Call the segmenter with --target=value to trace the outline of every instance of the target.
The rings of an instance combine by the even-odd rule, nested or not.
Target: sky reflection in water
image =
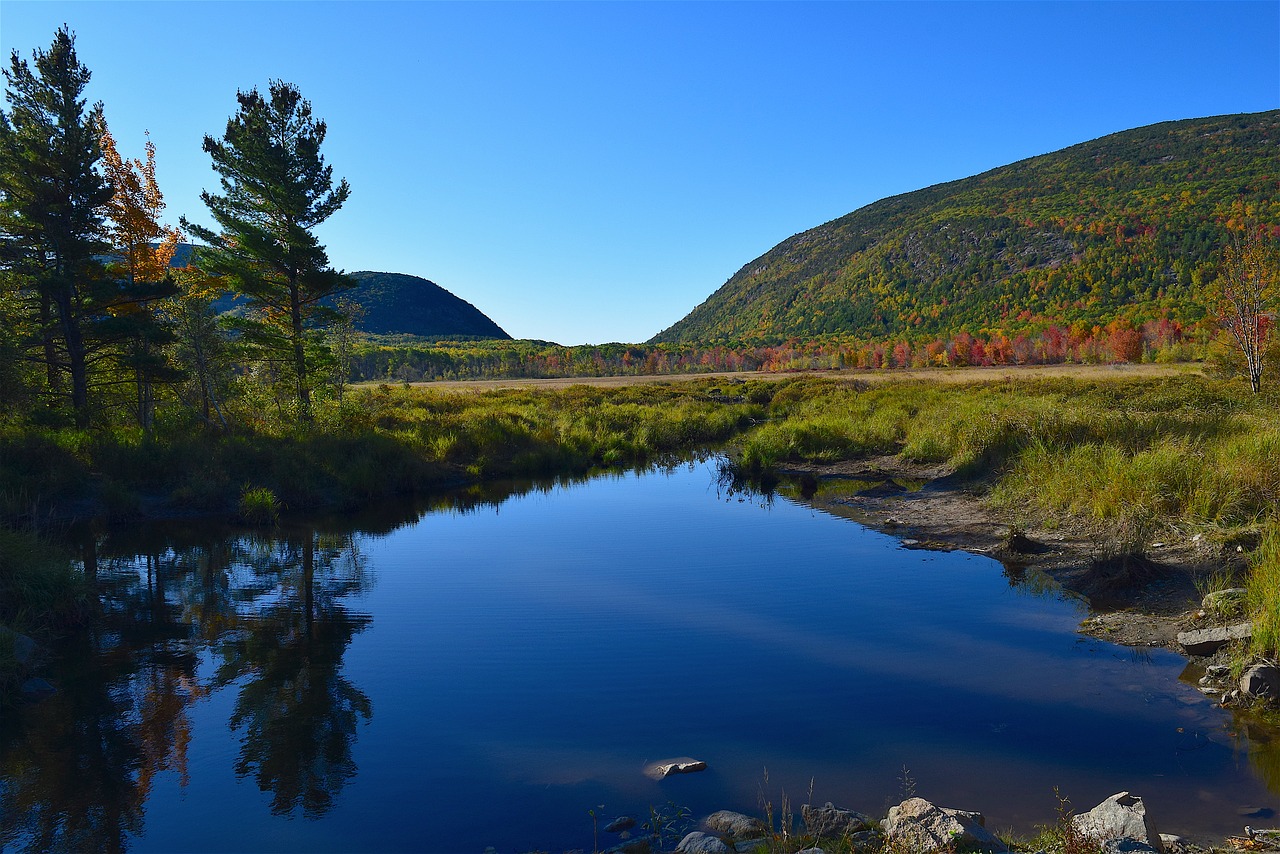
[[[728,493],[716,482],[714,462],[641,475],[612,476],[501,499],[498,489],[444,501],[415,521],[422,507],[406,505],[353,520],[290,525],[271,539],[218,529],[156,529],[97,539],[105,628],[63,651],[59,695],[0,727],[0,818],[5,848],[172,850],[550,850],[591,845],[589,808],[640,815],[670,799],[699,813],[726,807],[756,814],[760,796],[804,802],[812,779],[814,798],[878,814],[908,786],[932,800],[987,812],[990,826],[1026,828],[1054,818],[1056,786],[1082,809],[1123,788],[1145,795],[1163,831],[1221,834],[1240,830],[1240,808],[1275,808],[1276,750],[1234,735],[1236,723],[1178,678],[1183,659],[1160,650],[1142,654],[1077,637],[1078,604],[1017,588],[997,563],[980,557],[904,550],[890,538],[785,499],[769,502]],[[685,753],[710,762],[705,773],[655,783],[640,774],[645,762]]]

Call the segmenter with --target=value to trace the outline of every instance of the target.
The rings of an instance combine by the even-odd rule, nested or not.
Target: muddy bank
[[[1219,551],[1191,539],[1149,543],[1143,558],[1119,558],[1092,531],[1065,522],[1054,528],[1016,528],[982,499],[983,484],[959,480],[947,467],[909,464],[891,456],[827,464],[790,464],[777,472],[799,485],[800,498],[813,507],[898,537],[907,548],[962,550],[999,559],[1013,573],[1036,571],[1087,602],[1092,612],[1079,629],[1087,635],[1130,646],[1167,648],[1181,653],[1175,637],[1179,631],[1208,624],[1199,609],[1201,594],[1197,586],[1229,565]]]

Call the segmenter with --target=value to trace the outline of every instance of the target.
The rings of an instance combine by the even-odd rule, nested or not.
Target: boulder
[[[985,818],[979,813],[939,807],[919,797],[906,800],[896,807],[891,808],[883,826],[890,845],[898,845],[915,854],[961,849],[967,851],[1008,852],[1007,846],[984,827]]]
[[[1211,655],[1223,646],[1233,641],[1246,640],[1251,637],[1251,623],[1243,623],[1232,626],[1210,628],[1177,633],[1177,640],[1188,655],[1201,656]]]
[[[704,770],[708,767],[706,762],[688,757],[678,757],[651,763],[645,767],[644,773],[653,779],[660,780],[673,774],[690,773]]]
[[[764,848],[767,852],[769,840],[764,837],[742,840],[734,840],[733,847],[734,851],[743,854],[754,851],[759,848]]]
[[[688,834],[681,840],[676,849],[677,854],[729,854],[730,849],[726,843],[718,837],[697,830]]]
[[[35,700],[43,699],[56,693],[56,688],[50,683],[43,678],[35,677],[31,677],[23,682],[21,686],[21,691],[25,698]]]
[[[1088,812],[1072,817],[1072,825],[1076,832],[1104,843],[1110,840],[1129,840],[1140,843],[1163,854],[1164,847],[1154,823],[1148,814],[1142,799],[1127,792],[1120,792],[1108,798]],[[1120,847],[1117,851],[1143,850]]]
[[[878,852],[882,850],[884,841],[882,832],[878,829],[872,829],[854,833],[849,836],[849,841],[854,852],[873,851]]]
[[[1260,698],[1265,697],[1275,699],[1280,698],[1280,667],[1270,664],[1255,664],[1247,669],[1242,676],[1239,685],[1239,691],[1248,696]]]
[[[870,829],[875,826],[875,821],[869,816],[850,810],[835,807],[830,801],[822,807],[816,807],[806,804],[801,807],[802,818],[807,832],[815,838],[837,838]]]
[[[1158,854],[1157,850],[1149,844],[1128,838],[1120,838],[1103,841],[1099,847],[1099,854]]]
[[[721,810],[707,816],[703,823],[707,830],[726,834],[736,839],[754,838],[763,836],[766,831],[764,823],[759,819],[736,812],[725,810]]]

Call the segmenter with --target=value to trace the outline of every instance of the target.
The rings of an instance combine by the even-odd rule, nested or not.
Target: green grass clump
[[[274,525],[278,523],[281,506],[279,500],[273,491],[265,487],[246,487],[241,495],[238,506],[240,519],[248,524],[261,525]]]
[[[1250,557],[1250,574],[1246,584],[1246,600],[1253,624],[1251,645],[1254,652],[1261,655],[1274,656],[1280,653],[1280,521],[1273,520],[1264,527],[1259,544]]]

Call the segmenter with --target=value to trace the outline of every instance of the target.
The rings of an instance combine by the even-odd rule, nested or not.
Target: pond
[[[912,792],[944,805],[983,810],[991,827],[1027,831],[1057,814],[1056,788],[1081,810],[1122,789],[1143,795],[1161,830],[1199,836],[1233,833],[1279,806],[1277,752],[1179,678],[1186,661],[1166,651],[1137,652],[1078,636],[1082,605],[980,556],[903,549],[897,540],[783,497],[769,499],[726,490],[714,459],[556,486],[497,485],[424,504],[405,503],[344,518],[292,522],[270,533],[176,524],[101,534],[92,541],[104,617],[94,635],[69,641],[49,675],[59,692],[0,723],[0,840],[5,850],[269,851],[501,851],[592,849],[592,811],[610,818],[672,803],[699,815],[722,807],[761,815],[763,802],[827,802],[877,814]],[[707,761],[707,771],[655,781],[641,773],[650,761],[686,755]]]

